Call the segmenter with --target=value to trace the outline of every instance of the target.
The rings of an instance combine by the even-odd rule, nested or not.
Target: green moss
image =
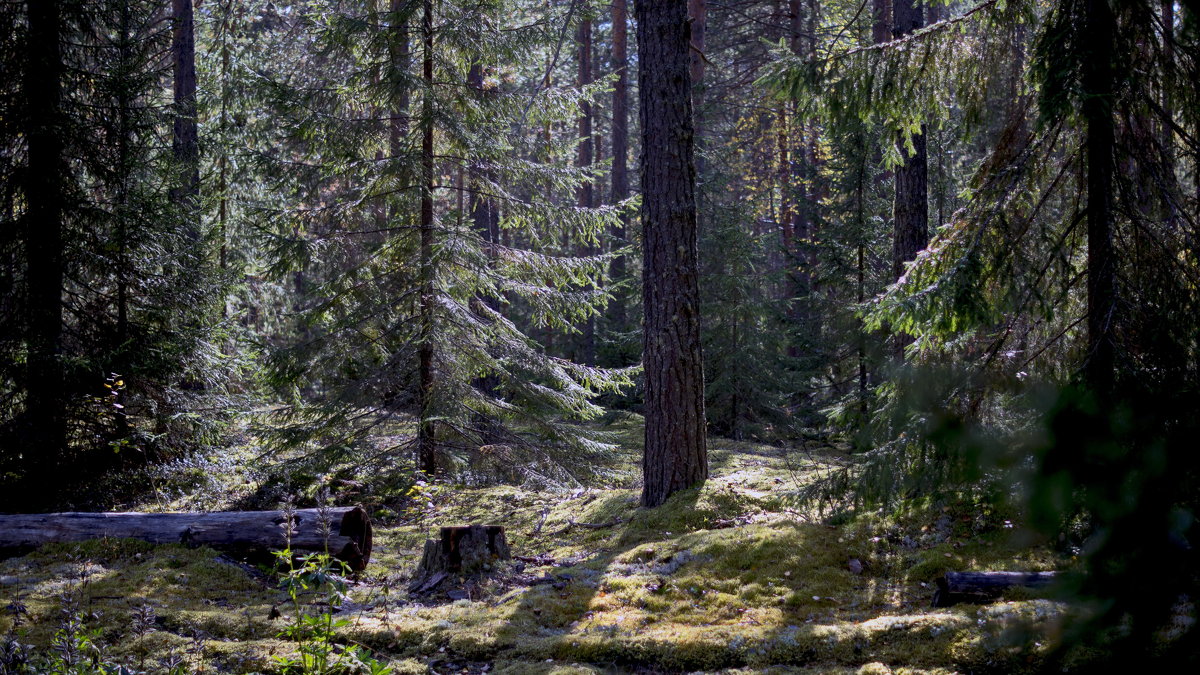
[[[821,461],[843,461],[838,451],[787,458],[777,448],[713,439],[713,477],[702,486],[678,494],[657,510],[640,509],[635,485],[551,493],[506,486],[484,487],[436,486],[426,491],[421,509],[394,511],[401,524],[378,522],[373,562],[349,596],[353,607],[338,639],[369,647],[403,673],[423,672],[433,658],[493,663],[503,673],[594,673],[641,667],[672,671],[811,673],[942,672],[1036,665],[1040,652],[1023,652],[1009,639],[1018,625],[1049,644],[1066,609],[1031,595],[1012,595],[994,611],[971,606],[936,612],[928,609],[932,580],[949,569],[1054,569],[1064,563],[1046,550],[1023,547],[1008,537],[1010,516],[981,508],[978,503],[925,501],[892,511],[851,516],[836,526],[784,508],[782,493],[809,479]],[[276,637],[283,623],[267,615],[284,598],[279,591],[207,550],[110,540],[52,547],[0,563],[0,577],[19,580],[0,587],[0,604],[9,604],[18,594],[30,609],[29,641],[45,646],[56,627],[60,591],[79,587],[104,614],[96,622],[114,654],[133,663],[181,653],[231,672],[269,672],[270,656],[292,652],[293,645]],[[523,556],[548,555],[555,565],[525,564],[526,578],[549,576],[553,582],[524,587],[494,580],[473,591],[472,599],[437,605],[407,595],[404,586],[425,542],[440,526],[471,523],[504,524],[513,550]],[[145,601],[153,604],[159,620],[151,631],[138,636],[131,627],[134,608]],[[636,448],[641,432],[636,417],[619,421],[615,432]]]

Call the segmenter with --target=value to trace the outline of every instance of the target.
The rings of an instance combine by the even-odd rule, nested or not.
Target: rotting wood
[[[550,512],[550,507],[546,507],[541,510],[539,522],[530,535],[532,537],[536,537],[540,534]]]
[[[409,588],[411,593],[425,593],[433,590],[453,575],[472,576],[488,571],[495,561],[511,560],[512,556],[503,526],[470,525],[470,526],[440,527],[439,538],[427,540],[423,550],[422,557]]]
[[[580,522],[570,519],[565,527],[552,533],[551,536],[556,536],[565,534],[575,527],[580,527],[588,529],[602,529],[616,526],[627,522],[627,519],[617,519],[602,523],[592,523]]]
[[[284,513],[280,511],[232,511],[201,513],[79,512],[0,515],[0,551],[11,553],[26,551],[48,543],[76,542],[107,538],[131,538],[158,544],[178,543],[241,552],[282,550],[287,544],[283,527]],[[372,528],[368,514],[361,506],[326,508],[328,527],[323,526],[321,509],[295,510],[291,538],[291,547],[295,552],[328,551],[355,571],[361,571],[369,563],[372,547]]]
[[[991,571],[987,572],[950,572],[936,580],[937,589],[933,594],[932,607],[948,607],[961,602],[990,602],[995,600],[1006,590],[1013,587],[1042,588],[1053,582],[1056,577],[1055,572],[1030,572]]]

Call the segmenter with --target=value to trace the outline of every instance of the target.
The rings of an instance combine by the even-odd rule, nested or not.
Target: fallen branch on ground
[[[590,529],[602,529],[616,526],[627,522],[627,519],[617,519],[609,522],[601,523],[592,523],[578,522],[571,519],[565,527],[552,533],[552,537],[568,533],[575,527],[580,527]]]

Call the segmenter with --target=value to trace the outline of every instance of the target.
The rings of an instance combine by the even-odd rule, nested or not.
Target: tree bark
[[[409,588],[412,593],[425,593],[433,590],[452,575],[477,575],[488,571],[494,562],[512,559],[504,527],[473,525],[472,526],[440,527],[439,538],[426,541],[422,557]]]
[[[67,172],[62,139],[62,87],[63,63],[60,43],[63,27],[58,1],[31,0],[27,3],[29,62],[23,78],[27,115],[26,135],[28,162],[24,191],[25,211],[26,297],[28,358],[25,379],[25,413],[28,432],[25,442],[31,450],[27,458],[25,481],[32,488],[50,479],[66,453],[66,390],[62,359],[64,259],[63,228],[64,176]],[[34,489],[33,502],[46,498],[44,491]]]
[[[591,84],[593,80],[592,39],[592,21],[585,17],[579,23],[576,34],[577,50],[578,80],[577,85],[581,89]],[[582,168],[591,168],[594,157],[593,119],[592,104],[585,100],[581,106],[581,113],[578,123],[579,143],[577,149],[577,167]],[[588,316],[583,327],[581,361],[588,365],[596,365],[595,316]],[[589,209],[595,206],[593,181],[589,178],[578,187],[577,202],[581,208]],[[584,244],[584,254],[589,254],[593,252],[590,244]]]
[[[789,298],[788,316],[793,325],[811,334],[814,316],[810,309],[815,259],[812,243],[815,233],[816,135],[812,120],[796,120],[792,141],[788,178],[793,201],[791,217],[791,247],[784,252],[788,262]],[[808,0],[807,12],[803,0],[789,0],[788,40],[790,50],[797,55],[815,59],[815,17],[817,8],[815,0]],[[791,344],[788,351],[793,356],[799,356],[802,344]]]
[[[629,147],[628,106],[627,5],[626,0],[613,0],[611,7],[612,29],[612,65],[617,75],[612,96],[612,145],[611,200],[613,204],[618,204],[629,197],[628,160]],[[627,310],[623,289],[619,289],[614,296],[609,312],[613,328],[619,332],[627,331]],[[610,277],[614,284],[621,284],[626,276],[626,260],[624,254],[614,258],[610,268]],[[615,247],[627,244],[627,217],[623,215],[611,233]]]
[[[288,547],[283,525],[285,516],[282,511],[256,511],[250,512],[174,513],[64,513],[0,515],[0,549],[20,551],[50,543],[76,542],[104,538],[133,538],[159,544],[181,543],[227,550],[275,551]],[[349,564],[353,570],[363,570],[369,562],[372,548],[372,527],[365,509],[358,506],[329,508],[324,524],[320,508],[295,510],[290,545],[293,551],[327,551]]]
[[[173,0],[173,33],[172,46],[174,77],[174,118],[172,142],[173,152],[179,173],[178,184],[173,191],[174,201],[183,211],[185,233],[192,241],[200,238],[199,209],[199,191],[200,187],[197,106],[197,83],[195,65],[194,17],[192,0]]]
[[[1096,394],[1104,398],[1112,393],[1115,363],[1115,347],[1113,322],[1116,305],[1115,264],[1112,237],[1112,211],[1114,124],[1112,111],[1113,95],[1113,74],[1110,54],[1115,37],[1115,21],[1107,0],[1086,0],[1084,19],[1084,43],[1091,52],[1084,56],[1082,77],[1083,93],[1082,111],[1086,122],[1087,196],[1086,210],[1088,243],[1087,314],[1088,339],[1085,372],[1087,383]]]
[[[410,98],[409,86],[399,80],[408,73],[412,60],[407,16],[401,17],[400,13],[407,0],[390,0],[390,8],[393,35],[389,48],[389,56],[393,70],[391,80],[397,94],[394,110],[390,119],[389,130],[389,149],[393,160],[402,154],[402,141],[408,135]]]
[[[898,279],[903,275],[905,263],[914,259],[918,253],[928,246],[928,220],[926,126],[922,125],[920,134],[913,137],[914,154],[910,155],[902,148],[905,158],[904,163],[896,169],[895,176],[893,255],[893,279]],[[922,6],[914,0],[895,0],[893,4],[893,38],[901,38],[924,26]]]
[[[494,246],[499,241],[499,215],[496,202],[487,195],[486,173],[476,166],[471,166],[468,171],[468,184],[459,194],[460,200],[469,190],[471,224],[482,243],[485,254],[490,259],[494,254]],[[480,99],[487,95],[484,86],[483,67],[475,62],[468,71],[468,85]],[[496,442],[494,420],[485,419],[481,416],[475,421],[485,445]],[[490,396],[494,394],[501,381],[496,375],[492,374],[475,379],[473,386]],[[486,296],[477,299],[494,310],[499,310],[500,304],[496,297]]]
[[[891,0],[872,0],[873,3],[874,21],[872,25],[872,36],[874,44],[880,44],[889,41],[891,18]]]
[[[639,53],[639,97],[643,144],[641,167],[643,202],[642,216],[644,249],[643,275],[645,400],[645,439],[642,504],[648,507],[660,505],[673,493],[704,481],[708,474],[704,408],[704,385],[701,353],[697,256],[697,238],[689,41],[690,33],[685,4],[639,0],[635,7]]]
[[[423,38],[422,74],[425,88],[421,123],[422,133],[420,225],[419,261],[421,281],[419,307],[421,335],[418,350],[418,396],[419,418],[417,438],[417,460],[419,470],[431,477],[437,472],[436,428],[433,420],[434,360],[433,327],[434,297],[434,269],[433,260],[434,226],[433,198],[434,182],[434,129],[432,91],[433,85],[433,0],[423,0],[422,32]]]

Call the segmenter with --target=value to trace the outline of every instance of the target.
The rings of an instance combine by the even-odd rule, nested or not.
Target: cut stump
[[[426,541],[422,557],[409,588],[410,592],[421,593],[431,591],[452,575],[471,576],[482,574],[490,569],[493,562],[512,559],[503,526],[470,525],[466,526],[440,527],[440,538]]]
[[[284,516],[282,511],[246,511],[242,512],[179,513],[86,513],[80,512],[0,515],[0,550],[9,554],[27,551],[47,543],[75,542],[106,538],[133,538],[159,544],[180,543],[238,552],[266,552],[284,549],[286,542],[283,529]],[[326,510],[329,521],[328,538],[323,530],[320,509],[300,509],[295,512],[290,546],[295,551],[329,551],[356,571],[361,571],[369,563],[372,547],[372,526],[366,511],[360,506],[331,508]]]
[[[998,571],[996,572],[951,572],[936,580],[937,587],[932,600],[932,607],[948,607],[961,602],[990,602],[995,600],[1006,590],[1014,587],[1041,588],[1049,585],[1056,577],[1055,572],[1020,572]]]

